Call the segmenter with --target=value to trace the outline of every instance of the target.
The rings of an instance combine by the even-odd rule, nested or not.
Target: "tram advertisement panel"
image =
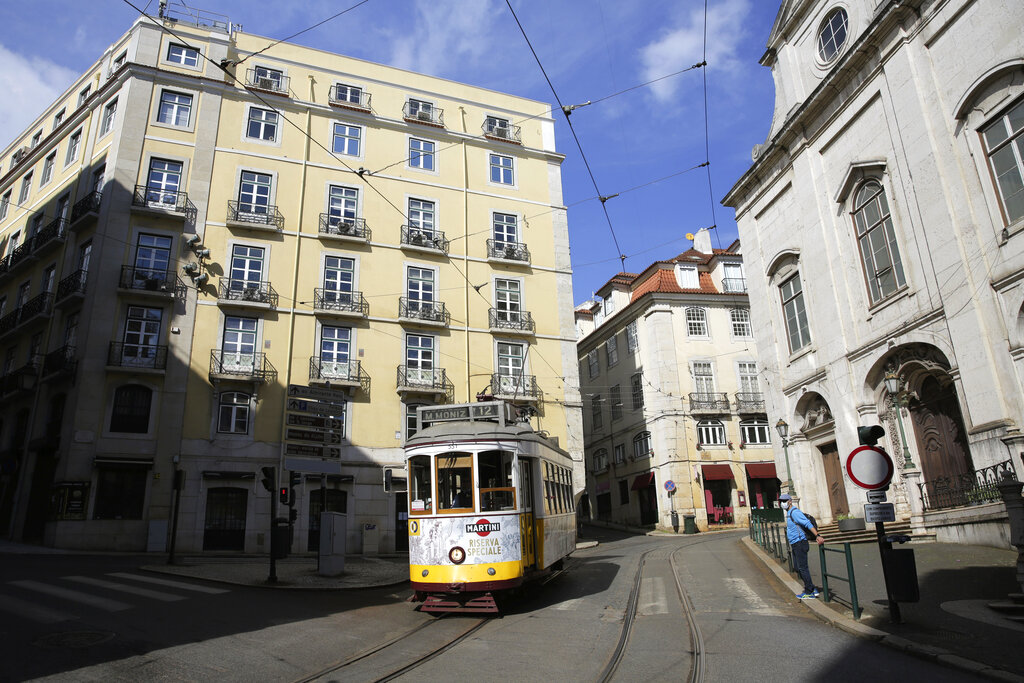
[[[518,517],[514,515],[497,515],[490,513],[469,517],[420,518],[420,534],[410,538],[410,565],[439,565],[450,564],[449,551],[457,545],[466,551],[466,564],[519,561],[521,553],[521,543]]]

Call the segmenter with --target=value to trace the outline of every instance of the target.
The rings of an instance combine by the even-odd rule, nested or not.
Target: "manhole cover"
[[[84,648],[104,643],[114,638],[116,634],[111,632],[89,631],[76,631],[50,634],[39,637],[33,642],[37,645],[47,647],[74,648]]]

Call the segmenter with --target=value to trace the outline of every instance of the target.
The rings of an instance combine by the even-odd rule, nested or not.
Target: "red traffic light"
[[[281,487],[279,491],[279,499],[282,504],[289,504],[289,487]]]

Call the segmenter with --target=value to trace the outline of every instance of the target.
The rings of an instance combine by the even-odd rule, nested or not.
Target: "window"
[[[628,480],[619,480],[618,484],[620,505],[629,505],[629,485]]]
[[[781,284],[780,293],[791,353],[797,351],[807,345],[810,341],[807,317],[805,309],[799,272]]]
[[[360,153],[361,127],[340,123],[334,123],[333,146],[333,152],[340,154],[359,157]]]
[[[125,64],[127,59],[127,53],[128,52],[124,51],[117,56],[113,61],[113,69],[116,70]]]
[[[196,49],[179,44],[171,43],[168,48],[166,61],[190,67],[198,67],[200,53]]]
[[[721,421],[717,420],[703,420],[697,423],[697,433],[698,445],[702,447],[707,446],[726,446],[725,428]]]
[[[256,360],[256,341],[258,320],[251,318],[244,318],[226,315],[222,343],[221,364],[225,371],[240,374],[254,373]]]
[[[169,125],[187,128],[190,124],[190,117],[193,99],[192,95],[165,90],[162,91],[158,113],[158,122]]]
[[[93,171],[92,178],[92,192],[101,192],[105,178],[105,163]]]
[[[30,145],[33,149],[38,146],[41,140],[42,130],[40,130],[32,136]]]
[[[410,477],[409,486],[410,513],[414,515],[431,514],[433,510],[431,455],[418,455],[409,458],[408,464]]]
[[[642,409],[644,405],[644,401],[642,383],[642,373],[636,373],[631,376],[631,389],[632,409],[637,410]]]
[[[362,89],[356,86],[346,85],[339,83],[335,85],[335,100],[341,102],[348,102],[357,105],[362,105]]]
[[[438,507],[438,511],[454,510],[471,511],[475,508],[473,499],[474,483],[472,454],[467,452],[447,452],[436,456]]]
[[[596,348],[587,354],[587,358],[589,371],[589,377],[592,378],[596,377],[599,373],[599,367],[598,352]]]
[[[495,279],[495,305],[498,322],[520,322],[522,317],[521,312],[521,283],[517,280]]]
[[[605,342],[606,355],[606,359],[608,367],[612,367],[618,363],[617,338],[613,335]]]
[[[506,156],[495,154],[489,154],[490,178],[490,182],[494,183],[510,185],[514,185],[514,171],[513,158]]]
[[[55,217],[61,219],[65,220],[68,218],[70,207],[70,193],[66,193],[58,198],[55,208]]]
[[[354,281],[354,260],[335,256],[326,256],[325,261],[323,281],[323,298],[325,303],[332,304],[350,305],[352,301],[352,296]]]
[[[742,444],[747,445],[767,445],[771,443],[769,425],[767,420],[754,420],[741,421],[740,425]]]
[[[3,375],[7,375],[11,373],[15,367],[17,347],[13,346],[7,349],[3,366]]]
[[[150,206],[174,208],[177,204],[183,165],[179,162],[155,158],[150,160],[150,167],[147,180],[146,201]]]
[[[637,323],[635,319],[626,326],[626,334],[627,348],[630,354],[635,353],[638,347]]]
[[[510,138],[510,129],[509,120],[493,116],[486,116],[484,124],[484,130],[486,134],[502,138]]]
[[[12,195],[12,191],[8,190],[0,199],[0,220],[5,220],[8,214]]]
[[[284,79],[282,71],[261,66],[256,66],[253,73],[255,77],[252,85],[259,88],[276,91],[282,91]]]
[[[593,458],[594,468],[594,472],[599,472],[608,468],[608,457],[606,449],[599,449],[594,452]]]
[[[517,217],[511,214],[494,213],[492,221],[495,244],[514,244],[518,242]]]
[[[405,436],[406,440],[410,439],[417,431],[418,424],[417,419],[417,409],[431,404],[417,404],[406,404],[405,409]]]
[[[82,245],[79,249],[78,262],[78,267],[84,274],[88,272],[90,261],[92,244],[91,246],[91,240]]]
[[[38,234],[42,226],[45,215],[42,213],[37,213],[32,218],[26,236],[27,240]]]
[[[32,182],[32,173],[30,172],[24,176],[19,195],[19,204],[24,204],[28,198],[30,193]]]
[[[749,311],[745,309],[730,309],[730,318],[732,333],[733,336],[739,338],[748,338],[752,336],[752,332]]]
[[[997,183],[998,190],[1007,222],[1013,222],[1024,217],[1024,100],[1022,100],[997,119],[982,130],[982,134],[987,155]]]
[[[149,422],[152,397],[152,390],[142,385],[133,384],[119,387],[114,393],[109,432],[123,433],[147,433],[149,429]]]
[[[91,93],[91,86],[87,86],[81,90],[78,97],[77,106],[80,107],[85,104],[89,97]]]
[[[100,128],[100,136],[106,135],[108,133],[112,130],[114,121],[116,116],[117,102],[116,98],[105,106]]]
[[[706,395],[714,393],[715,389],[714,375],[711,362],[707,361],[693,361],[692,366],[695,392]]]
[[[706,312],[703,308],[691,307],[686,309],[685,314],[687,326],[687,334],[691,337],[708,337],[707,319]]]
[[[46,185],[52,178],[55,163],[56,151],[45,158],[40,181],[40,186]]]
[[[64,344],[72,349],[75,347],[77,340],[77,331],[79,319],[79,315],[77,311],[68,315],[65,323],[64,338]]]
[[[741,264],[733,264],[727,263],[723,265],[723,288],[725,292],[746,292],[746,282]]]
[[[478,487],[480,491],[480,510],[484,512],[490,511],[511,510],[515,509],[515,489],[513,485],[513,454],[509,451],[492,450],[479,453],[477,457],[479,469],[478,478]]]
[[[408,118],[424,121],[433,121],[434,115],[434,109],[432,104],[428,102],[413,99],[409,99],[407,103]]]
[[[431,171],[435,170],[434,158],[435,146],[434,142],[413,138],[409,138],[409,163],[410,167]]]
[[[528,389],[523,378],[525,367],[525,346],[519,343],[497,342],[497,368],[500,393],[516,395]]]
[[[855,196],[854,216],[861,256],[868,285],[872,303],[879,301],[895,292],[906,284],[898,247],[884,190],[877,181],[869,181],[860,188]]]
[[[122,348],[121,363],[122,367],[129,367],[152,368],[156,367],[162,317],[162,310],[158,308],[152,308],[137,306],[129,306],[126,317]]]
[[[140,233],[137,240],[135,263],[135,277],[141,279],[162,279],[166,277],[170,268],[171,238],[158,235]]]
[[[258,290],[261,282],[264,262],[264,248],[242,245],[233,245],[230,272],[230,286],[233,291],[244,291],[254,288]]]
[[[7,256],[10,256],[18,245],[20,240],[21,235],[21,231],[15,231],[8,242],[7,247]]]
[[[55,114],[53,121],[53,130],[56,130],[62,123],[66,113],[66,108],[63,108]]]
[[[752,362],[740,362],[736,364],[739,383],[739,390],[741,393],[756,394],[760,393],[756,363]]]
[[[614,446],[614,461],[617,465],[625,462],[625,444],[618,444]]]
[[[406,338],[406,376],[409,383],[415,385],[433,386],[435,378],[434,359],[435,340],[432,336],[408,334]]]
[[[41,281],[41,286],[40,291],[44,293],[50,293],[54,291],[55,278],[56,274],[56,265],[52,265],[44,269],[43,275]]]
[[[652,454],[651,439],[651,435],[649,431],[645,431],[636,435],[633,440],[634,459],[640,459],[648,457]]]
[[[274,111],[253,107],[249,109],[248,123],[245,135],[249,138],[272,142],[276,142],[276,137],[278,125],[278,114]]]
[[[615,385],[610,388],[610,402],[611,420],[614,421],[622,418],[621,390],[619,385]]]
[[[408,310],[413,311],[432,311],[434,307],[435,286],[434,277],[434,271],[427,268],[409,267],[407,271],[407,284]]]
[[[272,186],[272,180],[271,175],[247,171],[242,171],[239,190],[238,209],[239,218],[245,220],[247,215],[257,222],[264,221],[269,211],[269,203]]]
[[[408,216],[410,231],[410,239],[415,238],[418,234],[432,239],[435,235],[435,206],[434,202],[424,200],[409,198]]]
[[[65,162],[65,166],[77,160],[81,139],[81,129],[70,136],[69,139]]]
[[[93,518],[114,520],[131,519],[143,519],[143,514],[146,485],[150,475],[148,467],[142,466],[118,465],[97,463],[96,490],[93,512]]]
[[[328,209],[329,221],[332,226],[353,226],[358,215],[359,192],[357,188],[338,186],[329,186],[329,204]]]
[[[591,396],[592,418],[592,430],[600,430],[603,425],[603,420],[601,406],[603,400],[601,394],[596,394]]]
[[[846,42],[848,26],[848,19],[846,11],[841,8],[837,8],[828,14],[818,33],[818,58],[823,62],[830,62],[836,57]]]
[[[31,292],[31,285],[30,281],[25,281],[18,287],[17,294],[17,308],[21,308],[28,302]]]
[[[698,272],[696,266],[677,265],[677,280],[680,287],[684,289],[700,289]]]
[[[349,361],[350,357],[351,329],[347,328],[324,325],[321,329],[321,335],[319,355],[320,371],[319,379],[350,379],[350,368]]]

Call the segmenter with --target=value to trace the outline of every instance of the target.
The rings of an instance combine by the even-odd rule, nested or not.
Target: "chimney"
[[[693,244],[693,248],[697,251],[704,254],[711,254],[712,250],[710,232],[708,228],[702,228],[694,235]]]

